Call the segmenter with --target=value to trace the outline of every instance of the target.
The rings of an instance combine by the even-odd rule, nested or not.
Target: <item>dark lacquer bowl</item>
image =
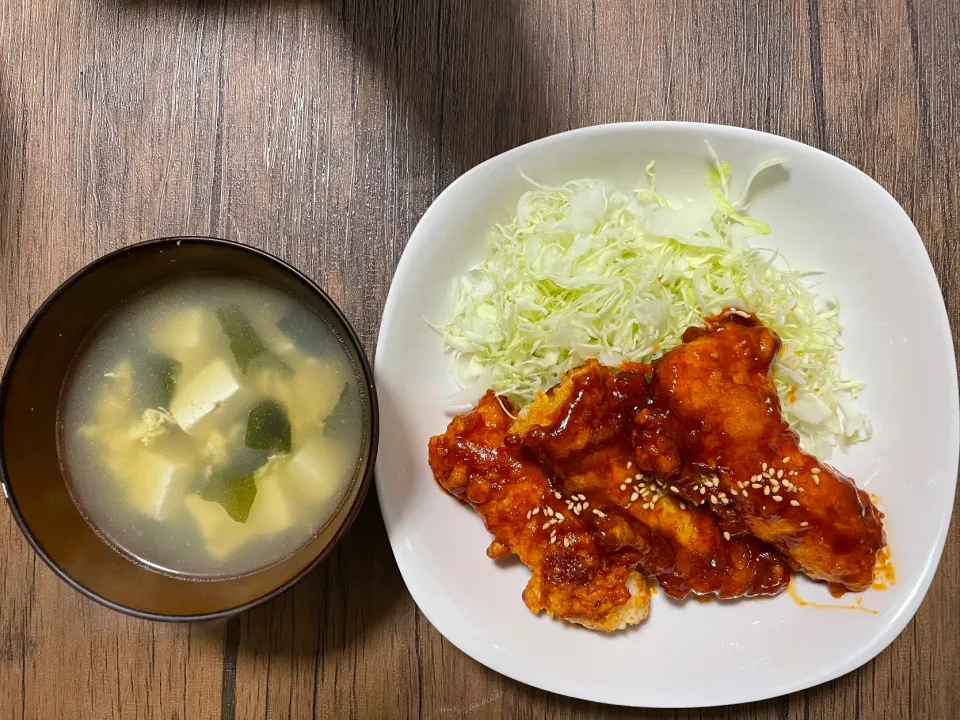
[[[321,561],[349,527],[360,508],[371,481],[378,441],[378,408],[372,373],[356,334],[338,307],[316,284],[289,265],[262,251],[217,238],[184,237],[159,239],[127,247],[95,261],[62,284],[33,315],[12,350],[0,386],[0,479],[11,511],[30,544],[59,576],[85,595],[109,607],[138,616],[169,621],[207,619],[236,613],[269,599],[294,584]],[[248,277],[270,285],[302,301],[319,313],[341,338],[357,372],[364,414],[362,452],[350,489],[335,515],[307,544],[277,564],[241,577],[198,581],[164,574],[148,569],[113,548],[88,524],[71,497],[57,452],[57,409],[64,380],[71,362],[87,335],[115,306],[153,284],[181,275],[210,272]]]

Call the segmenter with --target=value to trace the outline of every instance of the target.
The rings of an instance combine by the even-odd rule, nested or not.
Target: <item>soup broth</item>
[[[208,578],[241,575],[276,563],[306,543],[334,514],[353,480],[361,451],[363,414],[358,374],[336,334],[312,309],[278,290],[246,278],[198,274],[152,288],[115,310],[91,335],[76,358],[62,394],[59,415],[59,451],[74,500],[94,527],[119,549],[149,567],[174,574]]]

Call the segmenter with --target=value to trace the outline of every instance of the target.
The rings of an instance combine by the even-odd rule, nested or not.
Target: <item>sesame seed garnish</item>
[[[585,501],[582,506],[584,508],[582,509],[587,509],[589,507],[589,503]]]
[[[731,537],[730,533],[725,531],[723,534],[724,539],[728,541],[732,538]]]
[[[783,463],[786,464],[790,462],[790,458],[788,455],[786,458],[785,456],[782,460]]]
[[[731,488],[730,491],[732,495],[736,496],[739,494],[736,488]]]
[[[718,502],[718,500],[716,496],[712,494],[710,496],[710,500],[711,504],[717,504]]]
[[[699,491],[701,495],[705,495],[706,493],[706,488],[702,486],[701,486],[699,490]]]
[[[681,503],[680,501],[679,506],[681,510],[686,510],[686,504],[682,502]]]
[[[770,496],[770,488],[767,486],[766,485],[763,489],[764,495]]]
[[[778,495],[774,495],[773,497],[772,495],[772,499],[777,502],[782,502],[783,499],[782,496]]]
[[[562,496],[560,492],[554,492],[554,497],[559,500],[562,499]]]
[[[569,547],[569,539],[568,537],[564,537],[563,542],[564,547]]]
[[[556,540],[556,536],[551,536],[549,542],[551,543],[549,544],[554,544]]]
[[[633,492],[630,497],[630,501],[633,502],[639,499],[640,495],[637,492]]]
[[[628,469],[632,468],[632,462],[630,461],[628,461],[626,465],[627,469]]]
[[[642,480],[644,476],[641,474],[639,473],[634,476],[634,479],[638,480]]]
[[[540,507],[536,507],[532,512],[532,516],[533,514],[534,516],[538,514],[540,510]]]
[[[622,491],[626,491],[627,487],[626,484],[621,484],[620,486],[620,490]]]
[[[813,478],[814,484],[818,486],[819,484],[819,478],[817,475],[813,475]]]
[[[821,471],[820,468],[813,467],[810,472],[814,475],[820,474]]]
[[[548,506],[544,508],[544,514],[550,517],[554,516],[554,511]]]
[[[528,511],[526,514],[526,518],[529,520],[531,517],[531,511]]]
[[[575,507],[574,506],[574,511],[578,514],[582,511],[583,507],[582,503],[577,503]]]
[[[551,525],[551,524],[548,520],[548,522],[543,524],[541,528],[543,530],[544,530],[548,529]]]
[[[679,492],[678,488],[674,486],[670,486],[669,488],[671,492],[675,493],[679,493]]]
[[[606,516],[607,515],[598,509],[594,509],[593,512],[598,516],[601,518],[605,518]]]
[[[806,521],[802,521],[800,524],[801,527],[806,527],[810,524]]]
[[[558,512],[558,513],[555,514],[557,520],[562,523],[563,522],[565,518],[562,514]]]
[[[765,463],[762,463],[761,467],[763,471],[767,471],[768,469],[768,464],[764,462]]]
[[[762,485],[758,483],[752,483],[751,486],[754,489],[761,489]]]
[[[791,500],[790,502],[791,506],[798,507],[800,506],[800,503],[796,500]]]
[[[782,479],[784,475],[784,471],[781,469],[777,471],[776,475],[778,479]]]

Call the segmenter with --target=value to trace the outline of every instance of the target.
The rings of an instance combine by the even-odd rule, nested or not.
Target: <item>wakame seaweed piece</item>
[[[265,399],[252,408],[248,416],[245,439],[246,448],[265,451],[270,454],[289,453],[291,449],[291,427],[286,410],[282,404],[273,399]]]
[[[253,503],[257,494],[257,487],[253,472],[238,475],[225,472],[214,475],[199,492],[200,497],[205,500],[219,503],[233,520],[244,524],[249,517]]]
[[[135,365],[134,374],[134,386],[139,403],[145,408],[169,408],[181,372],[182,366],[180,362],[166,355],[152,353]]]
[[[316,357],[321,357],[330,354],[330,350],[335,340],[313,331],[311,326],[316,324],[308,322],[308,310],[287,311],[277,323],[277,328],[303,351]]]
[[[216,315],[221,326],[228,338],[231,351],[241,371],[245,374],[252,360],[267,352],[267,348],[246,316],[240,308],[235,305],[229,305],[216,310]]]

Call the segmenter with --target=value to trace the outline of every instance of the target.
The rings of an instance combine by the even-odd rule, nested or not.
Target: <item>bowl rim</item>
[[[7,504],[21,532],[35,552],[58,577],[81,594],[103,606],[130,616],[164,622],[187,622],[213,620],[234,616],[277,597],[300,581],[323,561],[349,530],[356,518],[373,483],[379,440],[379,408],[372,365],[354,328],[341,309],[317,283],[289,263],[265,250],[220,237],[191,235],[164,237],[133,243],[106,254],[87,264],[59,284],[31,314],[12,347],[0,379],[0,485]],[[308,564],[285,582],[260,596],[237,606],[211,612],[180,615],[145,611],[109,600],[78,581],[49,556],[23,516],[10,483],[2,439],[5,431],[7,398],[12,374],[24,347],[45,315],[67,290],[88,275],[120,258],[146,249],[158,247],[178,247],[185,244],[213,246],[248,254],[270,263],[295,277],[326,304],[345,329],[348,342],[352,345],[360,359],[360,368],[369,398],[370,430],[367,446],[368,454],[359,489],[345,518],[330,540]]]

